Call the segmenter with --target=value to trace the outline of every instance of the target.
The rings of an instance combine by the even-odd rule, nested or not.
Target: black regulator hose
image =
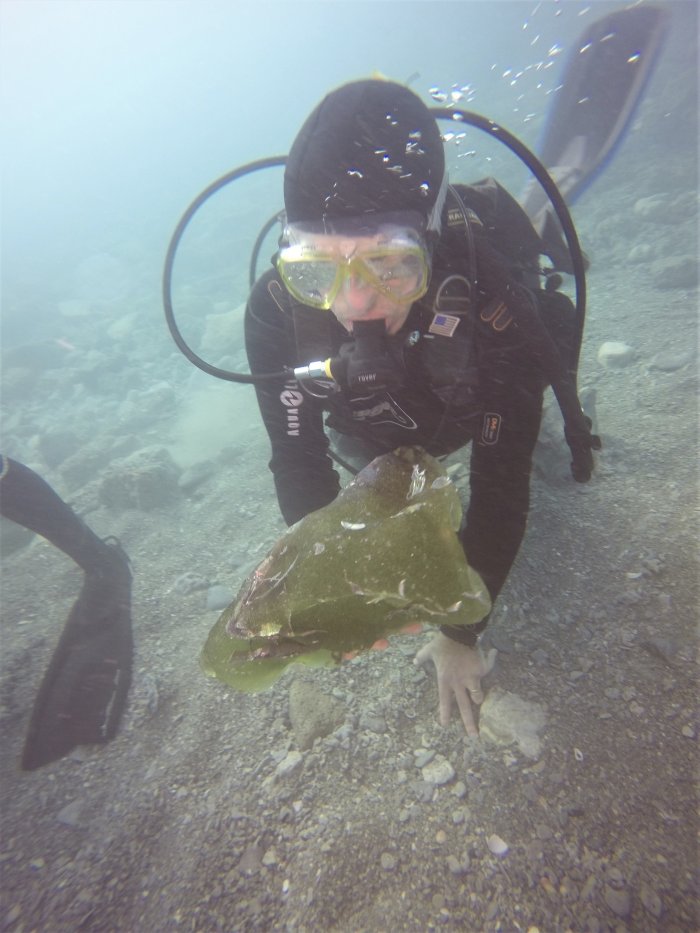
[[[286,156],[276,156],[249,163],[222,176],[201,192],[184,212],[171,238],[166,255],[162,280],[162,292],[165,317],[170,332],[177,346],[187,359],[201,370],[217,378],[238,383],[253,384],[282,380],[293,375],[293,370],[289,369],[276,373],[258,374],[254,375],[223,370],[212,365],[197,355],[189,346],[183,337],[175,320],[172,299],[172,273],[177,250],[183,235],[190,221],[199,208],[215,193],[226,185],[245,175],[255,171],[285,165]]]
[[[575,286],[576,328],[571,358],[567,362],[571,373],[576,373],[584,329],[586,302],[585,262],[571,216],[563,197],[541,161],[516,137],[499,124],[476,113],[455,108],[434,107],[429,110],[436,118],[467,123],[500,140],[527,166],[543,188],[553,206],[561,227],[571,256]],[[188,360],[208,374],[227,381],[249,384],[262,383],[295,377],[294,369],[288,368],[278,373],[256,374],[236,373],[213,366],[197,355],[186,343],[176,323],[172,303],[172,274],[176,253],[183,235],[194,214],[212,195],[225,186],[243,176],[262,169],[285,166],[286,156],[275,156],[248,163],[222,176],[201,192],[183,214],[173,234],[167,251],[162,280],[163,305],[167,324],[175,343]],[[281,215],[277,214],[268,221],[255,242],[249,271],[251,278],[255,277],[258,254],[264,238]],[[320,373],[306,375],[318,378]]]

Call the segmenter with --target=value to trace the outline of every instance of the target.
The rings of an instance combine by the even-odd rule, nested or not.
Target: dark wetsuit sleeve
[[[294,379],[282,379],[255,386],[258,404],[272,446],[272,455],[269,466],[273,474],[280,509],[286,522],[291,525],[310,512],[329,504],[337,495],[340,487],[338,477],[327,454],[328,442],[324,432],[322,407],[303,393]],[[270,272],[255,284],[246,309],[245,326],[246,349],[252,374],[281,372],[284,366],[295,366],[297,361],[292,328],[285,312],[278,307],[268,290],[268,284],[276,278]]]
[[[545,382],[540,368],[530,354],[520,346],[509,352],[498,349],[485,356],[480,365],[480,380],[484,409],[484,424],[472,447],[470,474],[470,502],[460,535],[469,564],[481,574],[493,601],[497,597],[513,564],[525,532],[529,508],[532,455],[539,431]],[[486,619],[476,625],[459,629],[445,626],[441,630],[450,637],[472,646],[487,623]]]

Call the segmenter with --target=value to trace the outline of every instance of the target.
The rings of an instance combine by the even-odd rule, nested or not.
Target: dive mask
[[[430,272],[430,256],[421,230],[422,224],[419,215],[410,213],[369,215],[360,218],[304,223],[290,223],[284,228],[276,265],[281,278],[291,295],[304,304],[320,309],[329,310],[347,279],[356,279],[395,301],[411,303],[426,294]]]

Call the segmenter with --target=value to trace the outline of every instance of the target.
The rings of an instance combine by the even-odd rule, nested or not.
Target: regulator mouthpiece
[[[355,391],[372,391],[399,387],[403,381],[401,368],[390,355],[386,338],[386,326],[383,318],[364,321],[356,321],[353,326],[354,343],[342,348],[339,356],[322,361],[318,361],[295,369],[293,374],[300,379],[332,379],[338,386]]]

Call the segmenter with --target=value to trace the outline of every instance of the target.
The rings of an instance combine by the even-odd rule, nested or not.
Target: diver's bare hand
[[[417,653],[413,663],[419,666],[429,661],[434,663],[437,675],[439,699],[439,716],[441,725],[446,726],[449,722],[453,699],[456,699],[463,723],[468,735],[478,735],[471,702],[480,705],[484,698],[480,679],[490,672],[495,662],[496,650],[492,649],[485,655],[477,648],[472,648],[461,644],[439,633]]]

